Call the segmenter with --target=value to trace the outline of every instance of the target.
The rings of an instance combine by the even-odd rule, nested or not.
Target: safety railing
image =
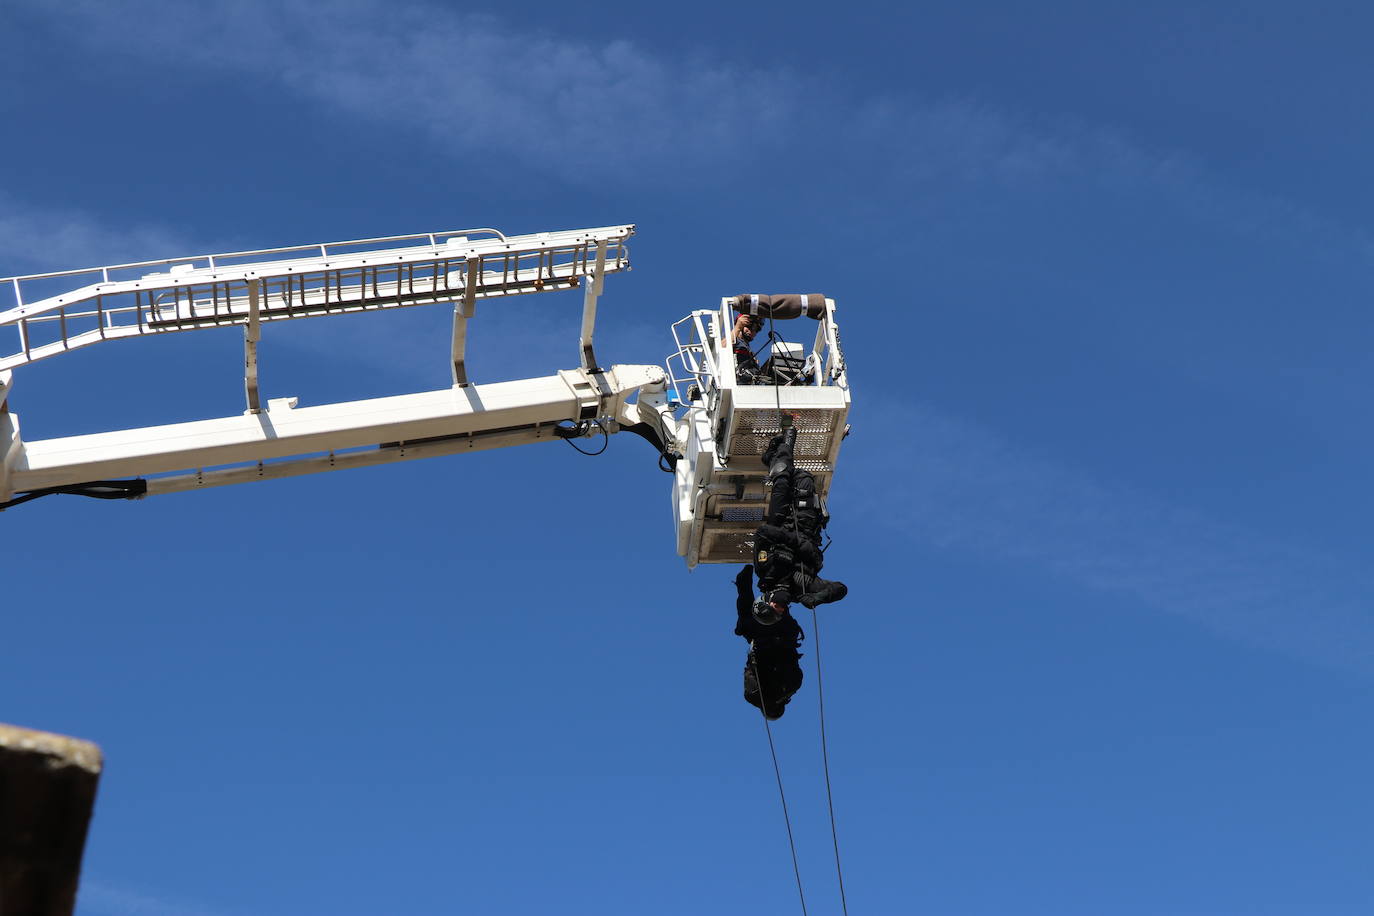
[[[785,387],[821,387],[832,386],[847,388],[848,382],[833,300],[826,298],[824,313],[816,322],[817,328],[809,349],[805,345],[806,333],[801,334],[799,340],[793,340],[790,332],[796,328],[803,328],[810,319],[802,318],[775,321],[764,316],[761,329],[754,339],[755,347],[761,338],[768,342],[757,353],[758,361],[765,367],[770,359],[775,359],[775,375],[756,384],[779,384]],[[722,300],[718,320],[727,328],[733,328],[735,314],[730,304],[731,300]],[[721,380],[723,387],[734,387],[740,384],[736,377]],[[788,359],[796,353],[791,347],[796,345],[801,347],[800,359]],[[778,364],[785,361],[801,363],[784,368]]]
[[[695,311],[671,325],[676,351],[665,360],[665,369],[685,404],[687,390],[695,384],[703,394],[739,387],[733,354],[726,343],[733,327],[735,314],[727,299],[716,309]],[[847,374],[833,300],[827,299],[823,316],[818,320],[815,334],[807,350],[805,343],[791,341],[789,331],[812,319],[792,319],[780,322],[763,319],[762,332],[754,339],[766,338],[768,345],[758,354],[760,364],[776,358],[776,376],[757,383],[771,385],[775,381],[785,387],[848,387]],[[796,364],[785,370],[780,365],[785,361]]]
[[[600,245],[606,243],[605,274],[629,269],[628,239],[635,229],[629,225],[509,237],[487,228],[357,240],[139,262],[0,279],[0,370],[19,366],[105,340],[164,332],[450,302],[466,297],[487,298],[575,287],[594,270]]]
[[[686,404],[689,400],[689,391],[695,386],[699,392],[709,393],[718,387],[717,382],[720,372],[716,358],[715,346],[712,342],[715,335],[712,320],[713,310],[697,310],[670,326],[677,350],[665,360],[666,372],[678,394],[679,400]]]

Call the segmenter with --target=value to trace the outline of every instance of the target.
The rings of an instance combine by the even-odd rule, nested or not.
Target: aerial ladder
[[[607,276],[629,269],[630,225],[512,236],[483,228],[178,258],[0,279],[0,511],[46,494],[67,493],[108,498],[131,498],[629,430],[650,442],[672,472],[677,549],[690,565],[747,560],[765,502],[762,450],[785,422],[798,427],[797,464],[815,473],[821,499],[827,497],[851,400],[833,301],[823,297],[727,297],[717,308],[696,310],[671,327],[676,348],[662,365],[601,365],[593,345],[597,305]],[[242,326],[245,411],[235,416],[26,442],[9,403],[16,369],[106,341],[226,326]],[[304,407],[294,397],[262,398],[257,349],[264,323],[440,304],[453,306],[448,358],[452,385],[441,390]],[[480,300],[568,289],[583,291],[577,366],[542,378],[476,383],[467,371],[468,325]],[[768,360],[776,384],[744,385],[737,381],[730,335],[735,310],[783,317],[799,298],[817,327],[810,346],[770,334]]]

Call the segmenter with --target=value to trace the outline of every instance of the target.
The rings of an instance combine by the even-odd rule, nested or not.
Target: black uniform
[[[772,487],[767,516],[755,533],[755,563],[760,590],[766,598],[781,604],[797,601],[809,608],[843,599],[848,592],[845,584],[820,578],[818,574],[822,567],[821,532],[828,520],[822,513],[812,473],[795,468],[793,457],[794,428],[775,438],[763,457],[769,468]]]
[[[737,622],[734,632],[749,641],[751,646],[744,670],[744,697],[748,703],[761,709],[768,718],[775,719],[782,715],[787,704],[802,684],[803,676],[798,649],[805,636],[799,624],[787,613],[772,625],[761,625],[753,616],[752,566],[745,565],[737,576]]]
[[[733,349],[736,366],[736,379],[738,384],[745,385],[752,385],[760,383],[761,368],[754,353],[751,349],[748,341],[737,339],[733,345]]]

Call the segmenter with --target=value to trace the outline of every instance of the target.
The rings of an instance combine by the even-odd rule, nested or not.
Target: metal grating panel
[[[751,527],[747,529],[725,529],[709,528],[704,531],[698,563],[745,563],[752,562],[754,554],[753,543],[754,531]]]
[[[836,423],[844,416],[841,411],[822,408],[805,408],[787,411],[793,415],[798,434],[794,452],[796,467],[816,473],[831,470],[826,460],[836,431]],[[782,431],[777,409],[737,408],[734,412],[734,429],[729,445],[729,454],[732,459],[762,456],[772,438]],[[740,463],[747,465],[747,460]]]
[[[733,493],[718,494],[709,498],[707,514],[698,522],[697,531],[693,536],[699,539],[700,550],[696,562],[702,564],[725,564],[751,562],[753,555],[753,540],[755,529],[763,521],[768,493],[761,477],[746,479],[743,498],[737,500]],[[830,472],[817,473],[817,489],[823,496],[829,492]]]

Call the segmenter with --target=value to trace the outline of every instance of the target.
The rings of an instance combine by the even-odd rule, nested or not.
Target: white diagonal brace
[[[480,272],[480,258],[473,257],[467,260],[464,298],[454,306],[451,351],[452,375],[454,386],[465,387],[469,384],[465,364],[465,353],[467,320],[475,315],[475,305],[478,279]]]
[[[584,306],[580,336],[580,351],[581,367],[588,372],[595,372],[599,371],[593,349],[592,341],[596,312],[597,300],[603,288],[607,246],[607,240],[603,239],[598,242],[595,267],[585,281],[584,296]]]
[[[20,434],[18,417],[9,411],[8,396],[12,387],[12,372],[8,370],[0,370],[0,503],[7,501],[14,495],[12,484],[12,471],[22,461],[24,446]]]
[[[248,295],[249,305],[248,320],[244,327],[245,377],[245,389],[247,404],[246,414],[256,414],[261,413],[259,394],[257,351],[261,335],[260,326],[260,281],[256,279],[248,280]]]

